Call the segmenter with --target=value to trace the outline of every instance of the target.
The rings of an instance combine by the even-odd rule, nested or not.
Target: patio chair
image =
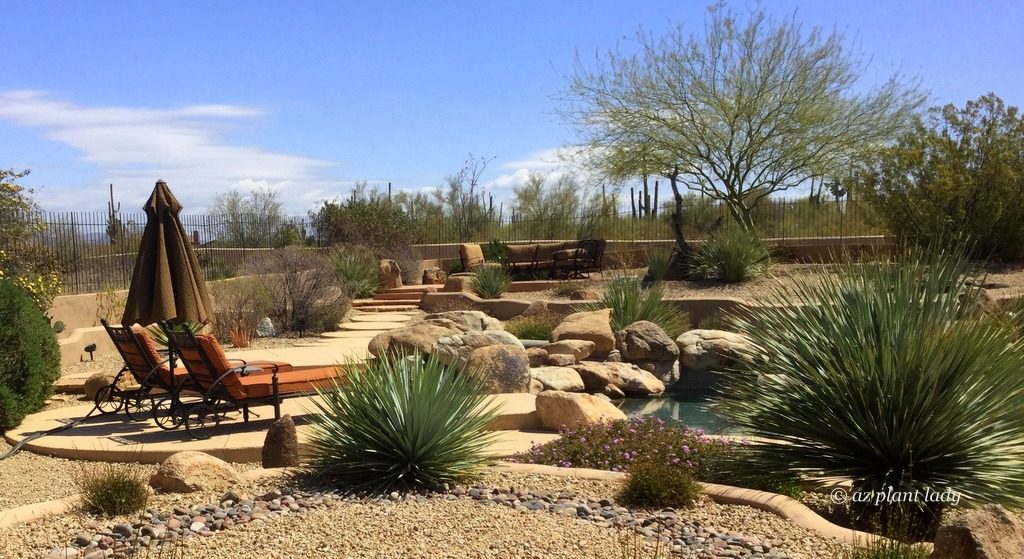
[[[195,438],[208,438],[210,428],[218,426],[225,411],[241,409],[244,422],[249,423],[249,406],[255,404],[269,404],[273,406],[275,419],[281,418],[280,403],[286,397],[307,395],[319,388],[330,388],[340,376],[340,370],[336,366],[306,367],[294,367],[288,364],[266,363],[261,367],[255,367],[256,363],[232,364],[215,337],[208,334],[194,334],[189,331],[175,331],[165,328],[171,347],[181,359],[191,378],[201,389],[203,398],[201,402],[190,405],[184,413],[186,430]]]
[[[179,408],[181,392],[185,390],[198,391],[199,387],[189,376],[186,367],[175,367],[173,371],[169,367],[169,356],[162,355],[149,332],[145,328],[110,325],[104,318],[101,323],[126,364],[117,374],[112,382],[98,390],[94,401],[100,413],[106,415],[113,414],[123,409],[128,418],[139,421],[151,416],[160,428],[170,430],[181,427]],[[122,389],[119,383],[125,374],[130,374],[138,388]],[[238,360],[250,367],[266,367],[276,363],[266,362],[247,363]]]

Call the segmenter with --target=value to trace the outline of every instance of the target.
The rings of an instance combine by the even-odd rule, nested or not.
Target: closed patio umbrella
[[[147,214],[147,221],[142,237],[122,320],[122,324],[128,325],[137,322],[143,326],[164,320],[209,322],[213,317],[212,306],[202,273],[189,239],[179,220],[178,215],[182,208],[163,180],[159,180],[144,207]]]

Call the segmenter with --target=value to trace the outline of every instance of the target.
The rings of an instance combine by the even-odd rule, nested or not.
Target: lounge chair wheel
[[[100,388],[95,395],[94,402],[97,410],[103,415],[108,415],[116,413],[121,409],[125,402],[123,391],[113,384],[109,384]]]
[[[190,436],[196,439],[208,439],[211,435],[213,430],[220,422],[220,416],[213,406],[203,403],[191,406],[185,413],[185,427]]]
[[[144,391],[137,391],[137,392],[127,395],[124,400],[125,414],[134,421],[142,421],[150,417],[153,412],[154,405],[151,396]]]
[[[182,426],[183,420],[182,415],[185,409],[180,404],[175,407],[173,398],[162,398],[154,402],[151,412],[154,421],[158,427],[164,430],[174,430]]]

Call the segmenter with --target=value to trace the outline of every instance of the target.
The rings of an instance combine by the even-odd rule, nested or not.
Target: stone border
[[[881,536],[847,528],[831,523],[795,499],[773,493],[719,484],[701,483],[701,492],[719,504],[748,506],[774,514],[801,527],[850,545],[864,545],[880,540]],[[81,502],[81,493],[63,498],[31,504],[0,511],[0,530],[52,516],[64,514],[79,506]],[[584,468],[565,468],[547,465],[514,463],[500,461],[488,466],[491,470],[559,477],[569,477],[605,481],[624,481],[626,473]],[[261,468],[240,473],[242,481],[260,481],[282,477],[297,469],[289,468]],[[920,544],[930,551],[931,544]]]
[[[81,494],[75,494],[70,496],[43,502],[34,503],[0,511],[0,530],[31,522],[52,516],[65,514],[81,505]],[[262,468],[239,473],[242,481],[259,481],[281,477],[295,469],[285,468]]]

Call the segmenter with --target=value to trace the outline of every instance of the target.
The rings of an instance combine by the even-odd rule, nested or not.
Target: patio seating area
[[[497,262],[487,262],[481,245],[477,243],[464,243],[458,247],[463,270],[471,272],[483,265],[500,264],[510,275],[518,275],[575,278],[587,277],[589,273],[602,271],[604,251],[607,243],[602,239],[584,239],[579,241],[549,242],[518,244],[510,244],[505,247],[505,255]]]

